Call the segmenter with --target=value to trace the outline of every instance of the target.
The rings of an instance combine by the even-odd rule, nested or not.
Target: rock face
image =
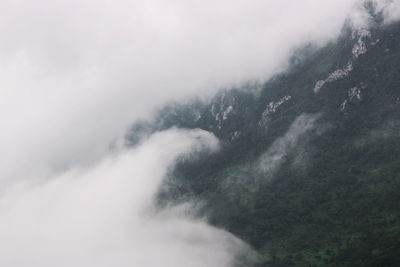
[[[351,51],[352,57],[348,62],[343,68],[337,69],[331,73],[329,75],[326,79],[317,81],[313,90],[316,94],[326,83],[330,83],[344,78],[349,75],[353,68],[353,62],[361,55],[366,53],[368,49],[367,48],[367,42],[371,37],[371,31],[362,28],[357,30],[353,30],[351,34],[351,40],[355,40],[354,44]],[[378,38],[377,41],[370,43],[374,45],[380,40]]]
[[[256,256],[251,257],[251,263],[258,266],[400,266],[400,162],[400,24],[382,25],[377,23],[368,29],[345,29],[337,42],[317,51],[284,73],[267,82],[255,93],[238,88],[221,92],[208,102],[194,101],[189,104],[173,104],[161,110],[155,122],[135,125],[128,137],[133,143],[146,133],[172,127],[199,128],[212,132],[222,141],[221,151],[211,156],[182,161],[171,173],[159,196],[160,205],[173,204],[190,199],[203,202],[199,214],[207,217],[211,223],[224,228],[248,242],[256,251]]]
[[[314,93],[318,93],[320,90],[326,83],[330,83],[344,78],[349,75],[349,73],[353,70],[353,66],[351,62],[350,62],[344,67],[345,68],[337,69],[331,73],[329,75],[326,79],[317,81],[313,89]]]
[[[356,102],[361,102],[362,100],[362,96],[361,89],[357,87],[352,87],[354,88],[349,89],[348,93],[348,97],[345,99],[341,105],[340,111],[341,110],[343,113],[348,105],[348,104]]]

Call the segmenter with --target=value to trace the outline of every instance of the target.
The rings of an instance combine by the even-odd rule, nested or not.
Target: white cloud
[[[16,1],[6,0],[0,2],[0,118],[2,133],[0,137],[0,147],[4,153],[0,153],[0,179],[9,179],[38,176],[67,169],[72,166],[90,163],[107,153],[109,142],[122,134],[133,120],[148,115],[153,108],[172,99],[180,99],[194,95],[203,95],[223,86],[249,79],[263,79],[283,68],[292,50],[305,42],[325,43],[336,37],[355,0],[339,0],[331,1],[309,0],[297,1],[293,0],[207,1],[190,1],[174,0],[166,2],[158,0],[142,1],[79,0],[63,1]]]
[[[377,11],[382,13],[385,21],[385,23],[391,23],[399,20],[400,18],[400,0],[373,0],[372,2]]]
[[[173,129],[168,131],[155,134],[137,148],[112,155],[93,166],[83,169],[75,169],[40,183],[25,183],[12,187],[0,197],[0,265],[9,267],[34,266],[44,267],[49,266],[108,266],[169,266],[173,267],[186,266],[232,266],[236,255],[247,248],[243,243],[226,232],[211,227],[199,220],[189,219],[185,212],[189,207],[181,207],[155,214],[152,200],[166,172],[178,157],[203,150],[215,151],[218,147],[218,141],[214,136],[201,130],[187,131]]]
[[[251,79],[264,80],[285,67],[291,52],[304,43],[313,42],[322,45],[336,37],[356,0],[248,0],[195,1],[81,0],[60,1],[56,0],[2,0],[0,6],[0,265],[7,266],[101,266],[229,266],[237,250],[245,245],[225,232],[210,227],[174,210],[156,214],[149,213],[152,199],[167,169],[178,155],[196,150],[204,144],[214,147],[215,138],[201,131],[185,132],[174,130],[156,135],[133,151],[110,152],[110,143],[118,139],[135,119],[150,116],[154,108],[170,100],[209,94],[220,87]]]

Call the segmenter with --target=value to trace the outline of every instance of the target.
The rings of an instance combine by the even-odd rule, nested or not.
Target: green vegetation
[[[170,175],[159,195],[160,205],[190,200],[200,200],[205,203],[198,216],[206,216],[211,223],[226,229],[247,242],[254,248],[255,253],[249,256],[249,265],[262,266],[400,266],[400,33],[400,24],[385,27],[379,26],[372,29],[372,35],[365,40],[368,51],[352,61],[354,69],[347,76],[324,85],[317,94],[312,91],[317,80],[324,79],[335,70],[344,66],[352,57],[351,50],[356,40],[351,39],[349,30],[345,30],[339,40],[318,51],[308,48],[301,52],[296,64],[288,71],[271,80],[257,93],[234,89],[220,93],[209,103],[194,102],[186,105],[172,105],[161,110],[157,123],[136,125],[129,138],[135,143],[138,134],[174,127],[201,128],[212,132],[222,140],[222,151],[213,155],[180,162]],[[263,173],[258,166],[260,159],[277,139],[285,135],[292,124],[302,114],[320,114],[312,130],[301,136],[298,141],[285,152],[276,171],[272,173]],[[276,103],[286,96],[292,96],[267,116],[262,115],[271,101]],[[349,93],[350,88],[358,88],[362,96],[350,98]],[[345,110],[341,109],[343,102],[347,99]],[[232,112],[226,112],[231,105]]]

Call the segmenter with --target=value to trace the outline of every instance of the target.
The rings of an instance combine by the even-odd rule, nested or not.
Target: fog
[[[286,69],[289,58],[296,49],[309,42],[321,46],[336,39],[348,15],[359,14],[356,0],[314,0],[186,1],[88,0],[52,1],[2,0],[0,7],[0,266],[231,266],[238,252],[246,250],[246,245],[232,236],[188,215],[190,205],[156,212],[152,203],[162,179],[178,157],[205,149],[211,152],[217,150],[217,140],[210,133],[174,129],[154,135],[135,148],[126,149],[121,138],[135,120],[150,118],[155,108],[173,100],[182,100],[195,96],[203,97],[211,95],[219,89],[251,80],[264,81],[274,74]],[[378,4],[388,21],[397,16],[398,9]]]
[[[218,140],[212,135],[201,130],[189,131],[173,129],[156,134],[133,150],[124,150],[109,156],[92,167],[71,170],[46,182],[36,183],[27,182],[6,192],[2,197],[0,205],[0,261],[2,266],[156,266],[233,266],[236,255],[247,250],[246,245],[226,232],[208,226],[203,222],[190,217],[190,206],[188,205],[157,213],[151,203],[163,177],[177,157],[187,156],[193,153],[206,150],[210,153],[218,149]]]
[[[92,162],[108,152],[109,145],[117,136],[121,136],[132,121],[143,116],[149,116],[154,108],[170,100],[178,100],[195,95],[211,94],[220,88],[251,79],[264,80],[277,71],[284,69],[292,51],[305,43],[312,42],[322,45],[337,36],[345,19],[352,7],[354,0],[320,1],[315,0],[297,1],[292,0],[276,1],[178,1],[110,1],[77,0],[67,1],[5,1],[0,2],[0,118],[3,133],[0,137],[0,145],[5,152],[0,155],[2,179],[35,175],[42,176],[67,169],[72,166]]]
[[[377,12],[382,13],[384,20],[385,23],[388,24],[395,21],[399,20],[400,16],[400,1],[398,0],[373,0],[372,3]]]
[[[262,155],[260,159],[259,166],[260,171],[272,176],[285,160],[285,157],[295,148],[298,143],[300,138],[315,127],[315,121],[318,119],[319,115],[315,114],[302,114],[296,118],[287,131],[284,136],[277,138],[268,150]]]

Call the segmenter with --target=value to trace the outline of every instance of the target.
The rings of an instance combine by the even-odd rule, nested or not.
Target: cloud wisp
[[[270,148],[262,155],[258,166],[261,172],[266,173],[272,176],[285,160],[285,156],[291,151],[295,148],[298,143],[300,138],[315,127],[315,122],[319,116],[314,114],[303,114],[298,116],[294,122],[290,126],[288,130],[285,135],[281,137],[274,141]]]
[[[178,207],[174,209],[157,213],[152,205],[153,198],[164,176],[177,158],[198,151],[215,151],[218,147],[218,141],[212,134],[199,130],[188,131],[172,129],[164,132],[157,133],[133,150],[121,151],[90,167],[72,170],[42,183],[26,183],[14,186],[0,197],[0,265],[9,267],[36,266],[94,266],[98,267],[125,266],[217,266],[234,266],[235,256],[247,249],[245,244],[226,232],[214,228],[199,220],[191,219],[185,213],[186,207]]]
[[[63,1],[38,0],[34,2],[25,0],[19,1],[4,0],[0,4],[0,120],[1,124],[0,147],[4,153],[0,153],[0,180],[11,180],[45,176],[52,173],[66,170],[72,166],[90,164],[108,153],[108,144],[121,135],[135,119],[151,116],[151,110],[171,100],[177,100],[196,95],[201,96],[213,93],[216,89],[252,79],[263,80],[280,70],[284,69],[292,51],[305,43],[312,42],[322,45],[336,37],[356,0],[321,1],[317,0],[221,1],[190,1],[174,0],[166,2],[158,0],[142,1],[79,0]]]
[[[171,130],[155,134],[132,150],[121,148],[110,150],[110,144],[119,139],[134,120],[151,117],[154,108],[170,101],[211,94],[220,88],[250,80],[265,80],[285,68],[292,52],[301,45],[311,42],[321,46],[337,37],[343,24],[358,0],[253,0],[191,1],[85,0],[55,1],[2,0],[0,6],[0,266],[14,267],[81,266],[87,267],[135,266],[233,266],[238,252],[248,249],[245,244],[231,235],[187,216],[185,206],[159,212],[154,212],[153,199],[164,176],[177,157],[203,150],[215,151],[218,142],[211,134],[201,131]],[[296,125],[302,128],[299,132],[292,130],[272,147],[263,166],[276,165],[304,131],[312,127],[314,118],[303,117]],[[389,12],[385,5],[382,13]],[[387,15],[390,20],[396,15]]]

